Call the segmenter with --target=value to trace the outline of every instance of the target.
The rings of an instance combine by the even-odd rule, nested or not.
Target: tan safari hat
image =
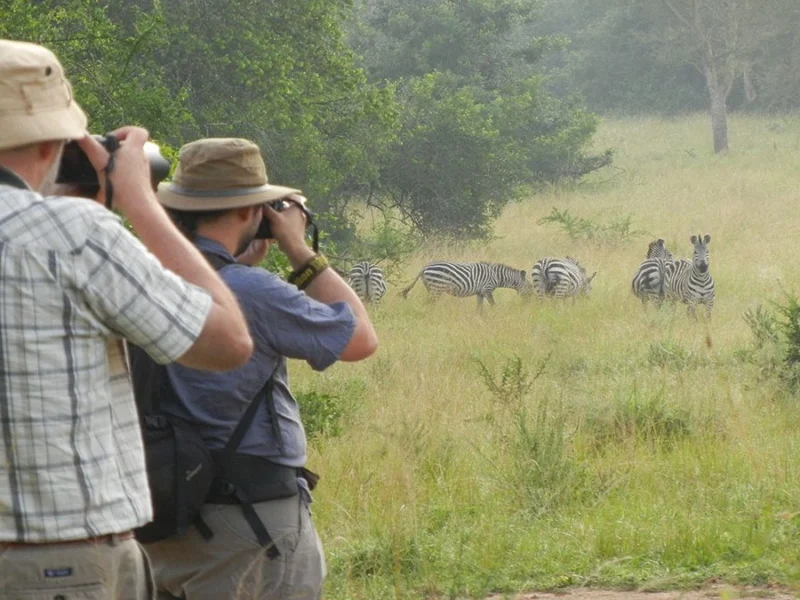
[[[233,138],[208,138],[195,141],[185,145],[180,149],[178,165],[172,180],[158,185],[158,197],[161,204],[169,208],[187,211],[218,210],[256,205],[282,198],[294,193],[301,193],[297,189],[269,184],[265,165],[257,145],[245,139]]]
[[[6,40],[0,40],[0,151],[42,141],[77,139],[86,135],[87,117],[74,99],[71,86],[64,75],[62,65],[50,50],[31,43]]]

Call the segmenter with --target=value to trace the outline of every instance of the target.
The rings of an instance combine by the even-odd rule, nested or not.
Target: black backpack
[[[296,470],[279,466],[257,457],[241,455],[236,452],[263,399],[270,396],[273,379],[269,379],[250,403],[223,450],[211,452],[191,425],[178,418],[160,411],[161,400],[177,397],[165,367],[154,362],[141,348],[129,345],[129,357],[140,416],[148,476],[154,515],[153,521],[135,530],[137,540],[142,543],[157,542],[173,535],[186,533],[190,525],[195,525],[203,537],[210,539],[214,534],[200,517],[201,506],[210,501],[241,504],[248,521],[263,545],[274,547],[266,530],[252,507],[251,502],[297,494]]]
[[[190,525],[198,519],[200,511],[211,489],[215,476],[215,466],[209,450],[197,432],[188,424],[177,418],[162,414],[160,410],[160,401],[175,395],[165,367],[157,364],[140,348],[129,344],[128,350],[136,397],[139,410],[154,517],[153,521],[135,531],[137,540],[142,543],[150,543],[162,540],[172,535],[185,533]],[[201,533],[208,534],[201,525]]]
[[[272,393],[274,378],[270,377],[249,404],[224,449],[211,452],[190,424],[160,411],[161,400],[168,399],[178,400],[165,366],[157,364],[140,348],[129,344],[129,359],[141,424],[154,514],[153,522],[135,530],[137,540],[142,543],[152,543],[186,531],[193,524],[205,539],[210,539],[214,534],[200,516],[201,507],[206,503],[238,504],[261,545],[266,548],[270,559],[280,555],[253,506],[255,502],[295,496],[299,492],[297,478],[302,476],[313,491],[320,476],[304,468],[287,467],[257,456],[241,454],[237,451],[261,404],[265,402],[269,418],[275,421],[277,417]],[[218,270],[233,261],[214,254],[204,254],[210,263]]]

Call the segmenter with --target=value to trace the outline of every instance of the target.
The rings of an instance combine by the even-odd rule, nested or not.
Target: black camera
[[[319,229],[314,221],[315,215],[305,205],[305,198],[297,199],[288,198],[272,201],[267,203],[271,208],[278,212],[285,210],[292,204],[295,204],[304,214],[306,218],[306,228],[311,228],[312,232],[312,246],[315,253],[319,251]],[[255,235],[255,239],[274,239],[269,220],[264,215]]]
[[[99,190],[99,184],[96,171],[85,154],[76,141],[72,140],[65,145],[57,176],[56,183],[76,185],[86,196],[95,196]],[[166,178],[170,171],[171,163],[161,155],[158,145],[148,141],[144,146],[144,151],[149,161],[153,190],[157,188],[159,182]],[[118,141],[113,135],[107,134],[106,136],[94,135],[93,137],[105,147],[109,152],[113,152],[118,146]]]
[[[274,239],[271,229],[269,220],[263,215],[258,229],[255,235],[255,239]],[[271,207],[278,212],[285,210],[288,206],[288,202],[284,200],[280,199],[268,203]]]

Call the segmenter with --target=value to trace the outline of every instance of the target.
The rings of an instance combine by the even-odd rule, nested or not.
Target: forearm
[[[328,304],[339,302],[344,302],[349,305],[357,317],[369,318],[361,301],[349,285],[331,268],[327,268],[316,276],[304,290],[307,295],[318,301]],[[284,251],[293,269],[298,270],[309,262],[316,254],[303,242],[288,248]]]
[[[360,338],[366,342],[373,345],[377,344],[377,337],[364,304],[350,286],[331,268],[328,268],[318,274],[304,290],[307,295],[315,300],[327,304],[342,302],[346,303],[351,309],[356,321],[356,327],[353,338]],[[285,252],[293,269],[299,269],[314,257],[314,252],[303,243],[289,248]]]
[[[187,281],[207,290],[215,303],[237,315],[244,321],[235,298],[216,273],[190,241],[185,238],[173,224],[155,197],[154,193],[148,189],[140,192],[140,201],[127,203],[126,217],[142,242],[159,260],[163,266],[172,271]]]

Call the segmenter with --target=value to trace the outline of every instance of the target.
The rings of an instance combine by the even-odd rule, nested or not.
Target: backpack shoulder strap
[[[220,271],[226,266],[230,264],[236,264],[236,260],[221,255],[213,252],[201,251],[201,252],[206,259],[216,271]]]

